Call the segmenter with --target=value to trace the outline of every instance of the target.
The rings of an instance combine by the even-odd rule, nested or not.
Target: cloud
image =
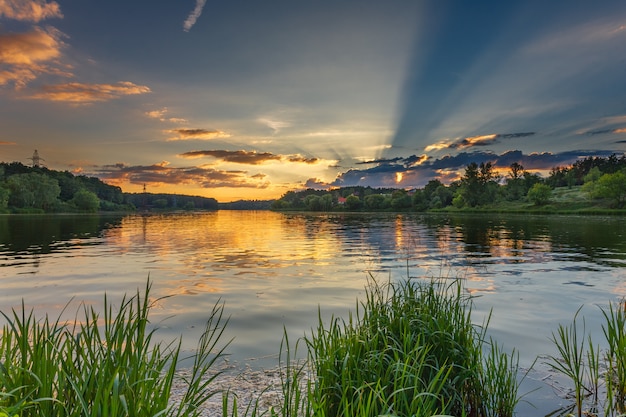
[[[613,128],[609,129],[605,129],[590,131],[585,132],[585,134],[589,135],[610,134],[621,134],[626,133],[626,128]]]
[[[0,145],[16,145],[16,143],[15,142],[7,141],[0,141]]]
[[[125,81],[121,81],[115,84],[88,84],[75,82],[55,85],[49,85],[41,87],[41,91],[30,96],[27,98],[65,102],[79,105],[84,104],[91,104],[120,98],[124,96],[150,93],[152,91],[146,86],[137,85],[131,82]]]
[[[310,178],[305,182],[304,187],[308,189],[325,190],[331,187],[331,184],[323,181],[317,178]]]
[[[63,37],[62,33],[53,28],[43,29],[37,28],[25,33],[16,33],[0,34],[0,86],[5,85],[12,82],[18,89],[23,87],[29,82],[35,79],[42,73],[52,73],[66,76],[71,75],[56,61],[61,55],[61,50],[64,45],[61,39]]]
[[[263,174],[256,174],[250,177],[247,172],[234,170],[230,171],[197,166],[189,167],[171,167],[165,161],[146,166],[131,166],[124,163],[119,163],[112,165],[106,165],[98,168],[95,175],[102,179],[115,184],[129,183],[134,184],[149,184],[153,186],[164,185],[192,185],[207,188],[225,187],[232,188],[267,188],[269,183]]]
[[[200,16],[202,12],[206,2],[206,0],[196,0],[196,4],[194,9],[187,18],[184,23],[183,27],[185,32],[189,32]]]
[[[167,117],[168,109],[164,107],[165,108],[145,112],[145,115],[150,118],[159,120],[163,122],[180,123],[187,123],[187,120],[183,118]]]
[[[396,157],[394,158],[387,158],[381,159],[367,160],[355,163],[358,165],[377,164],[385,164],[396,163],[403,160],[403,158],[401,157]]]
[[[281,129],[291,126],[292,125],[288,122],[282,121],[270,118],[258,118],[257,121],[268,127],[274,131],[274,133],[278,133]]]
[[[184,158],[189,158],[212,157],[227,162],[232,162],[242,164],[256,165],[271,161],[281,161],[282,156],[273,154],[268,152],[246,151],[242,150],[236,151],[218,150],[204,150],[200,151],[192,151],[178,155]]]
[[[319,159],[314,157],[310,158],[307,158],[301,155],[297,154],[295,155],[287,156],[286,159],[290,162],[297,163],[314,164],[319,162],[320,160]]]
[[[48,3],[44,0],[0,0],[0,17],[4,16],[5,18],[23,21],[27,21],[36,23],[49,18],[62,18],[63,16],[58,3],[54,1]]]
[[[442,141],[426,146],[424,151],[436,151],[446,149],[463,149],[477,147],[488,146],[497,143],[502,139],[508,139],[526,137],[535,135],[535,132],[521,132],[519,133],[498,133],[465,137],[452,142],[448,142]]]
[[[195,140],[210,140],[220,138],[227,138],[231,136],[231,135],[225,132],[218,130],[195,129],[185,128],[176,129],[168,130],[167,133],[171,133],[177,135],[177,136],[167,139],[170,141]]]
[[[454,149],[462,149],[481,146],[488,146],[497,143],[502,139],[506,139],[526,137],[534,135],[536,132],[522,132],[518,133],[491,134],[466,137],[460,139],[452,143],[445,145],[441,143],[427,146],[428,150],[449,148]]]
[[[479,163],[491,162],[496,169],[507,170],[513,162],[521,163],[525,169],[533,171],[546,171],[554,167],[570,165],[579,159],[591,156],[607,157],[616,152],[608,151],[576,150],[557,153],[546,152],[525,154],[517,149],[499,154],[491,152],[462,152],[456,155],[448,155],[435,159],[426,158],[414,155],[406,158],[395,158],[366,169],[351,169],[341,174],[328,186],[354,186],[359,185],[377,187],[423,187],[430,179],[438,179],[444,182],[449,182],[461,176],[466,166],[472,162]],[[402,182],[397,181],[398,173],[402,174]]]
[[[199,151],[192,151],[180,154],[179,156],[185,158],[191,158],[212,157],[227,162],[251,165],[257,165],[272,161],[277,161],[312,165],[322,161],[318,158],[313,157],[308,158],[299,154],[287,155],[281,155],[268,152],[261,152],[240,150],[236,151],[220,150],[201,150]]]

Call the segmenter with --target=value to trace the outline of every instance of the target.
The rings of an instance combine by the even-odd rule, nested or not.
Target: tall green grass
[[[462,281],[441,279],[429,281],[410,280],[380,284],[372,280],[366,289],[366,297],[346,320],[334,318],[325,324],[320,316],[317,328],[291,346],[285,331],[280,358],[284,370],[282,382],[284,396],[281,405],[262,411],[257,400],[245,407],[245,416],[296,417],[324,417],[425,416],[512,417],[519,395],[517,355],[506,353],[486,336],[488,320],[480,327],[471,321],[472,300],[463,290]],[[215,365],[228,345],[219,343],[228,320],[223,318],[223,306],[218,304],[211,310],[187,380],[187,392],[179,403],[171,403],[170,398],[180,352],[180,340],[167,344],[158,343],[149,325],[150,287],[149,281],[144,292],[122,300],[117,308],[105,297],[102,315],[93,308],[83,307],[70,324],[44,317],[41,321],[24,309],[4,315],[7,323],[2,329],[0,348],[0,416],[40,417],[93,416],[167,416],[175,417],[198,416],[206,402],[223,389],[223,416],[237,417],[239,410],[236,397],[225,386],[215,390]],[[301,342],[307,349],[306,359],[296,360]]]
[[[220,348],[218,342],[224,329],[223,306],[216,304],[209,314],[206,330],[200,340],[186,394],[180,404],[168,404],[180,351],[180,341],[167,344],[157,343],[153,340],[154,330],[149,330],[150,285],[148,281],[143,296],[139,292],[133,297],[124,297],[116,309],[105,295],[103,314],[85,306],[72,323],[66,323],[46,317],[42,320],[36,319],[32,312],[27,313],[23,304],[21,311],[12,310],[12,314],[2,313],[7,322],[2,329],[2,338],[0,344],[0,415],[27,417],[120,416],[198,416],[203,403],[217,393],[211,390],[211,378],[205,378],[208,371],[223,354],[227,344]]]
[[[293,397],[293,391],[306,390],[297,397],[306,404],[290,404],[288,412],[282,412],[286,416],[428,416],[443,415],[466,416],[512,416],[519,400],[517,356],[503,353],[500,348],[485,339],[486,325],[476,327],[471,320],[472,299],[464,294],[460,279],[449,282],[444,280],[424,282],[410,280],[397,283],[378,284],[372,280],[366,291],[366,299],[357,306],[356,313],[345,320],[335,318],[325,325],[320,317],[318,326],[310,336],[305,337],[313,382],[305,385],[291,383],[286,386],[286,395]]]
[[[571,324],[567,326],[560,324],[558,330],[552,336],[552,340],[557,349],[557,354],[549,357],[550,361],[548,365],[556,371],[570,379],[573,386],[573,394],[574,404],[570,408],[576,412],[579,417],[583,415],[598,415],[602,410],[605,417],[614,416],[622,417],[626,415],[626,306],[624,302],[617,304],[609,303],[608,309],[601,308],[604,319],[602,328],[606,344],[606,351],[601,352],[599,345],[595,344],[586,329],[584,318],[581,325],[577,321],[581,308],[577,311]]]

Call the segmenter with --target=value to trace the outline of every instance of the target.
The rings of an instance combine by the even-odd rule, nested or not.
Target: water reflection
[[[55,215],[44,215],[40,216],[34,215],[0,215],[0,266],[9,266],[15,263],[37,263],[38,255],[67,251],[81,246],[102,243],[93,239],[101,236],[104,230],[119,226],[123,216],[110,216],[88,215],[75,216]]]
[[[284,325],[294,340],[315,326],[319,307],[323,313],[341,315],[354,308],[370,274],[379,279],[434,277],[463,277],[467,292],[479,296],[475,312],[485,314],[494,309],[490,328],[498,340],[519,349],[523,360],[531,363],[537,354],[549,351],[549,334],[560,323],[569,322],[580,305],[597,306],[626,295],[626,222],[616,217],[576,217],[542,216],[313,213],[291,213],[220,211],[208,213],[186,213],[162,215],[90,216],[0,216],[0,311],[19,305],[21,298],[41,312],[59,312],[72,296],[78,302],[98,305],[105,291],[112,299],[144,287],[147,276],[154,281],[154,298],[165,297],[157,305],[154,318],[165,340],[187,334],[189,350],[194,346],[209,311],[216,301],[223,300],[231,317],[227,338],[236,337],[231,349],[237,358],[261,357],[277,352]]]

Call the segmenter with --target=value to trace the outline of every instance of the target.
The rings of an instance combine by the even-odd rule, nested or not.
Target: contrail
[[[206,0],[196,0],[196,5],[194,9],[187,18],[184,23],[184,31],[188,32],[191,28],[194,25],[201,14],[206,2]]]

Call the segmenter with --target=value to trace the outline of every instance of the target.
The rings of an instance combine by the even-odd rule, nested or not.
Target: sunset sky
[[[589,155],[602,156],[626,152],[626,0],[529,0],[510,1],[416,0],[263,1],[159,0],[0,0],[0,161],[29,163],[35,148],[48,168],[98,177],[129,192],[147,191],[203,195],[223,201],[276,198],[293,189],[356,185],[420,187],[433,178],[451,181],[471,162],[492,161],[504,175],[511,162],[520,162],[526,169],[544,171]]]

